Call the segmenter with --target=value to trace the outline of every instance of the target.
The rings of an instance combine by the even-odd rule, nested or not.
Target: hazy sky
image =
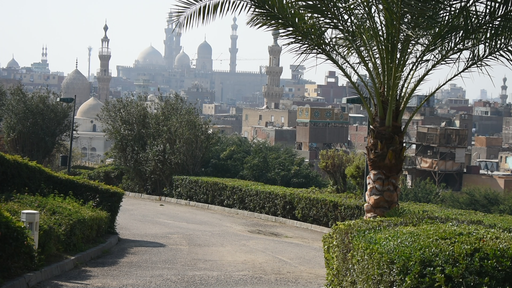
[[[2,1],[0,23],[0,67],[5,67],[13,56],[21,66],[29,66],[34,62],[39,62],[41,58],[41,46],[48,46],[48,60],[51,71],[60,71],[67,74],[74,70],[76,57],[78,60],[78,68],[86,77],[88,69],[88,47],[92,46],[91,67],[91,74],[95,74],[99,66],[98,52],[103,34],[103,27],[106,20],[109,27],[108,34],[112,55],[110,66],[114,77],[117,65],[131,66],[141,51],[151,45],[164,54],[164,42],[167,15],[174,1],[92,0],[87,1],[51,0],[44,1],[36,0]],[[229,70],[229,53],[232,16],[217,21],[208,26],[203,26],[183,33],[181,43],[186,53],[194,60],[197,56],[197,48],[205,39],[213,48],[214,70]],[[237,71],[258,71],[259,67],[268,63],[268,47],[273,41],[270,32],[254,30],[245,25],[245,17],[238,15],[238,38]],[[453,82],[465,88],[467,97],[471,99],[479,98],[480,89],[487,89],[489,97],[498,98],[502,83],[502,78],[506,75],[510,80],[506,83],[511,87],[507,90],[512,93],[512,70],[497,65],[490,73],[493,80],[475,73],[468,75],[464,81],[460,79]],[[305,63],[307,70],[304,78],[323,83],[326,72],[335,69],[327,64],[316,66],[317,61],[312,60]],[[295,56],[283,50],[280,64],[284,67],[283,78],[290,78],[290,65],[295,63]],[[437,83],[444,75],[442,70],[436,73],[426,85],[425,89]],[[507,101],[512,103],[512,95]]]

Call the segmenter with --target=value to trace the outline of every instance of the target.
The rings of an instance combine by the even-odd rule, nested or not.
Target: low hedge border
[[[31,209],[39,211],[40,219],[38,248],[37,252],[30,246],[30,255],[19,245],[32,245],[33,241],[19,220],[12,221],[10,230],[19,226],[24,231],[22,240],[14,234],[8,234],[9,228],[2,226],[0,238],[1,242],[10,240],[12,245],[6,246],[14,254],[4,253],[0,254],[0,271],[7,271],[0,274],[0,281],[13,278],[36,267],[42,267],[57,256],[64,254],[71,255],[85,250],[88,246],[96,244],[102,237],[106,235],[109,222],[109,216],[107,212],[94,208],[90,205],[83,205],[70,197],[66,199],[60,196],[51,195],[46,197],[26,195],[16,195],[7,202],[0,202],[0,212],[7,213],[14,219],[20,219],[21,211]],[[24,269],[11,269],[18,266]],[[29,263],[27,259],[32,259]]]
[[[363,216],[363,201],[350,195],[340,195],[320,194],[318,189],[303,189],[287,188],[235,179],[229,179],[198,177],[175,177],[173,191],[168,191],[167,196],[197,202],[280,217],[326,227],[330,227],[336,223],[352,219],[357,219]]]
[[[94,207],[99,208],[105,211],[110,215],[109,228],[109,232],[115,232],[115,223],[120,207],[124,193],[121,189],[103,184],[61,174],[56,173],[33,162],[24,159],[18,156],[8,155],[0,153],[0,179],[2,179],[2,185],[0,185],[0,195],[9,196],[16,193],[46,196],[53,194],[58,194],[66,196],[71,196],[85,203],[91,203]]]
[[[403,203],[401,209],[393,217],[370,220],[347,221],[334,226],[329,234],[324,235],[323,239],[327,273],[327,287],[512,287],[512,217],[451,209],[429,204]]]

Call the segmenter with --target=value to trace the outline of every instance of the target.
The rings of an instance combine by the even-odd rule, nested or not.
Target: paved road
[[[325,280],[325,271],[321,239],[323,234],[319,232],[253,218],[176,204],[125,197],[118,219],[119,243],[104,255],[62,275],[40,283],[35,286],[41,288],[52,287],[212,287],[323,287]]]

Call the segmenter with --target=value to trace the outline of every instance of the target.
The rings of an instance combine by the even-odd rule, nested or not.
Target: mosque
[[[117,77],[114,81],[127,80],[133,82],[137,92],[154,93],[158,90],[165,93],[172,91],[182,91],[194,86],[200,86],[215,93],[215,100],[210,98],[211,102],[224,103],[230,103],[243,102],[247,97],[251,97],[256,93],[261,93],[262,86],[267,83],[267,76],[263,70],[251,72],[236,71],[238,28],[236,16],[231,26],[232,32],[230,36],[231,44],[229,49],[230,57],[230,71],[218,71],[213,69],[212,48],[206,39],[197,47],[197,58],[194,66],[190,58],[181,45],[181,33],[171,22],[172,13],[169,13],[165,30],[165,38],[164,43],[165,47],[164,56],[152,46],[147,47],[138,56],[132,66],[117,66]]]

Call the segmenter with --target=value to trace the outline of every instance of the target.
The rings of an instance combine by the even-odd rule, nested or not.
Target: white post
[[[24,222],[25,226],[29,229],[34,240],[34,244],[36,251],[38,248],[38,244],[39,222],[39,213],[38,211],[30,210],[23,210],[21,213],[21,221]]]

